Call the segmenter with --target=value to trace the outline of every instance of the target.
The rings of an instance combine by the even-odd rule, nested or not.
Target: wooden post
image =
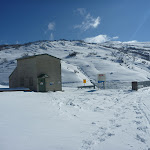
[[[136,90],[137,92],[138,88],[138,83],[139,82],[136,81],[132,82],[132,90]]]

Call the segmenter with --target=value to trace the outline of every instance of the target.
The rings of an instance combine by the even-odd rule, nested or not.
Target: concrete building
[[[28,88],[31,90],[39,92],[56,91],[60,91],[62,90],[61,77],[61,61],[60,59],[50,55],[46,54],[40,54],[42,55],[37,55],[21,58],[17,59],[17,66],[10,76],[9,77],[9,87],[12,88],[16,88],[21,87]]]

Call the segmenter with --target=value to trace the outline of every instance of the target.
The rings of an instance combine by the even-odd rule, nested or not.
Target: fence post
[[[132,90],[136,90],[137,92],[138,88],[138,84],[137,81],[133,81],[135,82],[132,82]]]

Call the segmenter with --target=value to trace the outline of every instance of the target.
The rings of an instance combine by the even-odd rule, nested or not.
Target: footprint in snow
[[[82,144],[83,142],[83,144],[81,149],[90,150],[92,145],[94,145],[94,142],[90,140],[83,140]]]
[[[141,124],[141,121],[137,121],[135,120],[132,122],[137,124],[137,125]]]
[[[145,133],[147,133],[147,131],[148,127],[146,126],[139,126],[141,127],[137,127],[137,129]]]
[[[145,143],[147,141],[139,135],[137,133],[136,138],[137,140],[143,143]]]
[[[144,116],[138,116],[135,118],[140,119],[144,118],[142,117]]]

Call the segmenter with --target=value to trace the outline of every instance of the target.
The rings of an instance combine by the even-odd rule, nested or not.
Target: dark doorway
[[[46,78],[38,78],[38,79],[39,92],[46,92],[45,79]]]
[[[44,74],[42,74],[38,76],[38,80],[39,92],[46,92],[46,85],[45,78],[48,78],[48,75]]]

